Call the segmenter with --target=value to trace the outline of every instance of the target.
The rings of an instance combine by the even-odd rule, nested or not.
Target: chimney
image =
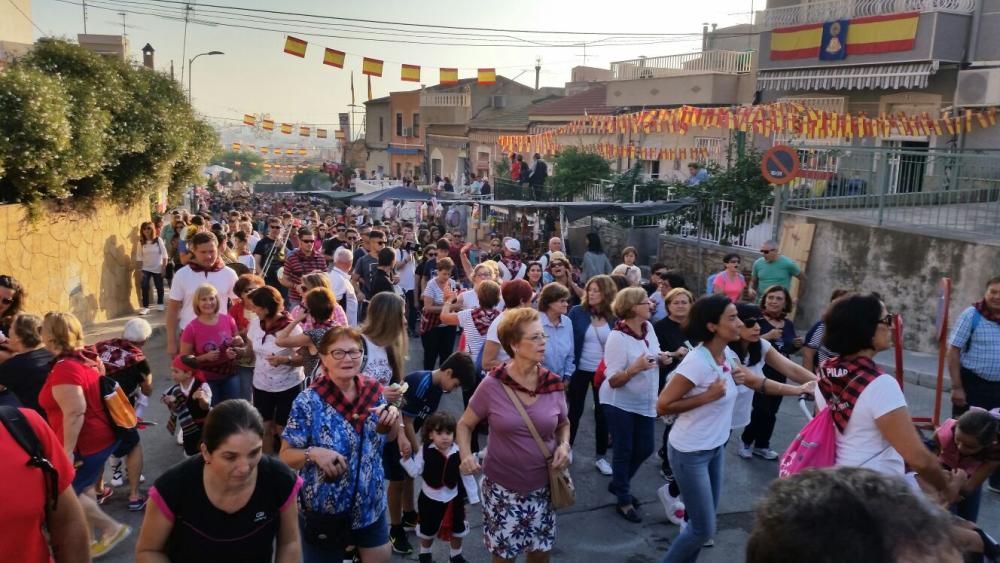
[[[702,51],[707,50],[708,38],[708,33],[709,33],[708,29],[709,23],[703,23],[703,30],[702,47]]]
[[[539,90],[540,80],[540,71],[541,67],[540,62],[540,57],[536,57],[535,74],[535,91]]]

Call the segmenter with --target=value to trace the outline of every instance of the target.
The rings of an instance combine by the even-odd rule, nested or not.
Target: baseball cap
[[[511,238],[505,240],[504,245],[506,249],[512,252],[517,253],[521,252],[521,246],[518,240]]]

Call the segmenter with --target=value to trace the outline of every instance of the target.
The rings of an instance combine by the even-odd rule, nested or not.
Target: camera
[[[419,252],[420,246],[417,242],[413,241],[407,241],[403,243],[402,249],[411,252]]]

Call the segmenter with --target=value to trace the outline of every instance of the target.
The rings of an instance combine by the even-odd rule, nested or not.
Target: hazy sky
[[[362,55],[385,60],[384,77],[372,79],[375,98],[393,91],[415,89],[419,85],[398,80],[400,62],[422,66],[422,83],[433,86],[438,80],[438,67],[458,67],[462,78],[474,76],[476,67],[497,67],[497,73],[533,86],[535,57],[542,57],[541,86],[562,86],[570,77],[570,68],[583,63],[583,48],[489,46],[485,47],[399,44],[400,39],[432,43],[497,41],[504,32],[484,31],[489,28],[607,33],[698,33],[704,21],[725,25],[748,22],[751,0],[707,0],[702,2],[558,0],[506,0],[502,2],[443,0],[410,1],[400,0],[289,0],[282,2],[255,0],[208,0],[215,5],[297,12],[349,18],[455,26],[457,30],[427,30],[422,28],[328,20],[328,23],[275,23],[271,16],[261,13],[252,17],[259,21],[236,20],[198,2],[192,2],[196,19],[283,30],[266,31],[194,24],[188,27],[187,57],[210,50],[225,51],[225,56],[201,57],[194,65],[193,95],[196,109],[211,117],[239,118],[245,113],[269,112],[278,121],[336,125],[337,113],[346,111],[350,100],[349,85],[352,68],[358,104],[367,98],[365,77],[360,73]],[[132,55],[141,59],[140,49],[148,42],[156,49],[156,67],[168,71],[172,59],[180,79],[184,23],[150,14],[179,14],[184,6],[152,0],[87,0],[89,33],[121,34],[123,9]],[[696,51],[700,49],[700,36],[659,37],[656,44],[588,47],[586,65],[608,68],[610,61]],[[32,18],[45,33],[73,38],[84,29],[80,0],[32,0]],[[310,42],[305,60],[282,53],[286,32]],[[347,52],[347,61],[343,70],[321,64],[324,46]],[[541,42],[580,42],[583,38],[572,35],[540,34],[519,36]],[[382,42],[314,36],[310,33],[355,37],[361,32],[385,34],[402,31],[403,36],[378,35]],[[361,30],[360,25],[379,26],[390,30]],[[648,38],[630,38],[617,41],[654,41]],[[756,9],[762,8],[765,0],[756,0]]]

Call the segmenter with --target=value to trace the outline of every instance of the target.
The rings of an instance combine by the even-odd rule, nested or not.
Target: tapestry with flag
[[[439,70],[440,77],[439,81],[441,85],[454,85],[458,83],[458,68],[440,68],[440,72]]]
[[[774,29],[771,33],[770,60],[793,60],[817,57],[821,60],[841,60],[848,56],[867,54],[910,51],[914,50],[920,15],[917,11],[904,13],[869,16]]]
[[[847,54],[847,41],[849,26],[849,20],[842,19],[823,23],[823,25],[819,55],[819,59],[826,61],[842,60],[846,58]]]
[[[369,76],[382,77],[383,69],[384,64],[382,60],[364,57],[362,67],[362,73]]]
[[[401,81],[420,82],[420,71],[421,67],[417,65],[402,64],[401,69]]]
[[[292,36],[286,36],[286,39],[284,48],[284,52],[288,54],[302,58],[304,58],[306,53],[308,43],[305,41]]]
[[[344,66],[345,58],[346,54],[344,52],[328,48],[325,47],[323,63],[327,65],[342,69]]]

